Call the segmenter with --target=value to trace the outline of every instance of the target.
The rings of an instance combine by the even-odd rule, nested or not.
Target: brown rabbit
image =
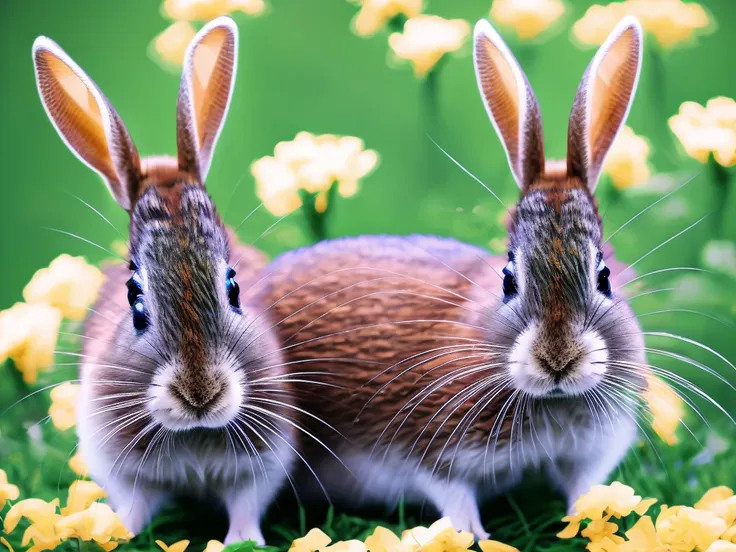
[[[289,384],[284,378],[276,337],[247,289],[241,299],[233,268],[237,263],[241,282],[253,282],[267,261],[259,251],[239,245],[223,224],[204,186],[213,151],[228,109],[236,71],[237,28],[232,20],[223,16],[206,25],[188,45],[177,106],[177,157],[140,158],[119,116],[92,80],[52,40],[40,36],[32,47],[38,87],[46,111],[63,140],[81,160],[101,175],[117,201],[130,215],[130,264],[110,266],[106,271],[107,280],[84,328],[81,401],[78,410],[79,446],[93,477],[107,492],[113,506],[129,529],[138,534],[167,499],[178,493],[213,496],[225,502],[231,523],[225,542],[253,539],[263,544],[259,518],[288,475],[296,453],[293,446],[295,426],[288,408]]]
[[[526,469],[539,469],[566,494],[570,505],[593,484],[602,483],[627,451],[637,432],[631,413],[636,404],[609,390],[642,389],[642,331],[624,298],[612,290],[610,270],[603,260],[602,224],[593,195],[607,151],[626,118],[636,86],[641,61],[642,31],[636,19],[627,18],[619,24],[588,66],[570,115],[567,161],[545,162],[541,118],[537,101],[520,67],[499,35],[483,20],[475,26],[475,68],[484,103],[503,144],[522,195],[512,214],[508,259],[495,257],[480,249],[444,238],[372,236],[336,240],[284,255],[271,264],[262,301],[272,307],[286,357],[294,371],[324,372],[325,394],[303,394],[303,408],[337,429],[345,438],[318,422],[312,428],[345,464],[344,469],[320,447],[308,442],[309,459],[333,499],[354,504],[365,500],[393,505],[401,498],[411,502],[430,502],[458,528],[486,537],[476,501],[517,483]]]

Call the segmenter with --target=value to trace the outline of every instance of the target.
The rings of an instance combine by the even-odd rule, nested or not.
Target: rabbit
[[[594,193],[607,152],[626,119],[636,88],[642,56],[642,30],[635,18],[627,17],[616,27],[588,66],[576,95],[569,121],[567,158],[563,161],[545,161],[540,110],[528,81],[503,40],[486,20],[478,21],[474,35],[474,69],[487,112],[505,148],[511,171],[522,193],[510,216],[508,257],[500,257],[452,239],[428,236],[365,236],[341,238],[284,254],[272,261],[258,297],[274,315],[285,357],[294,373],[318,374],[326,390],[300,396],[300,407],[310,414],[309,427],[319,439],[304,444],[305,456],[333,500],[351,505],[375,503],[393,507],[400,501],[432,505],[458,528],[487,539],[477,503],[518,484],[529,471],[539,473],[565,496],[569,507],[594,484],[603,483],[636,439],[636,395],[624,396],[623,390],[644,390],[643,336],[628,302],[614,287],[621,274],[620,264],[607,257]]]
[[[239,245],[233,232],[225,228],[205,187],[213,151],[227,114],[236,72],[238,36],[236,24],[224,15],[205,25],[187,47],[176,114],[177,157],[140,157],[121,119],[99,88],[54,41],[40,36],[32,46],[37,86],[46,112],[64,142],[81,161],[100,174],[118,204],[130,214],[130,263],[109,265],[100,296],[84,326],[81,360],[81,396],[78,407],[79,450],[88,464],[90,476],[104,488],[116,513],[130,531],[137,535],[168,500],[180,494],[212,498],[223,502],[230,517],[226,543],[251,539],[264,544],[259,518],[289,476],[294,460],[295,425],[276,335],[248,289],[268,261],[260,251]],[[249,283],[241,295],[235,268],[242,284]]]

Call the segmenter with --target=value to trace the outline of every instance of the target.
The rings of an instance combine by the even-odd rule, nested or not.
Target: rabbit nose
[[[552,376],[552,377],[557,384],[567,375],[572,372],[580,357],[576,356],[572,358],[567,358],[555,355],[541,355],[537,354],[537,361],[543,370]]]
[[[175,396],[189,407],[201,413],[209,409],[212,405],[217,403],[219,398],[224,394],[223,385],[217,381],[208,381],[206,382],[197,382],[191,385],[182,385],[172,384],[171,389],[172,394]]]

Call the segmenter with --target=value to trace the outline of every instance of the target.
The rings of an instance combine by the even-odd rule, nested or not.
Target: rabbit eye
[[[513,273],[514,263],[514,256],[512,252],[509,252],[509,263],[502,269],[503,277],[503,301],[506,302],[512,298],[517,294],[517,287],[515,278]]]
[[[139,275],[136,271],[131,278],[126,283],[128,291],[127,297],[133,313],[133,325],[137,332],[143,332],[148,326],[148,316],[145,306],[141,280]]]
[[[604,261],[600,259],[597,269],[598,275],[597,287],[598,291],[605,295],[605,296],[610,297],[612,292],[611,287],[610,278],[610,269],[606,266]]]
[[[228,268],[226,274],[226,291],[230,305],[234,309],[239,312],[240,310],[240,299],[239,294],[240,292],[238,283],[235,280],[236,272],[232,268]]]

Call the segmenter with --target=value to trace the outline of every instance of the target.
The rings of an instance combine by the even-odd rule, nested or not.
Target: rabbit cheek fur
[[[488,113],[501,138],[521,196],[509,223],[509,259],[493,257],[479,249],[447,239],[424,237],[368,237],[338,240],[282,256],[271,264],[271,288],[262,302],[272,303],[287,358],[295,369],[324,375],[331,395],[302,395],[303,409],[312,413],[312,428],[325,446],[310,440],[304,444],[308,458],[331,498],[354,504],[357,498],[394,505],[401,499],[432,504],[458,528],[486,537],[476,501],[518,483],[527,468],[543,473],[566,494],[569,506],[593,484],[604,482],[634,440],[636,398],[621,392],[643,389],[643,338],[635,317],[615,286],[616,260],[605,256],[601,224],[593,194],[605,155],[624,120],[636,85],[641,57],[641,28],[634,18],[624,18],[594,57],[577,92],[570,119],[567,160],[558,163],[545,161],[539,106],[523,73],[499,35],[483,20],[475,28],[475,70]]]
[[[251,539],[263,544],[259,518],[287,477],[295,456],[293,415],[288,381],[284,381],[280,348],[266,314],[253,300],[250,287],[267,262],[255,249],[240,247],[223,225],[204,186],[213,151],[225,118],[236,74],[237,28],[232,20],[222,16],[204,25],[187,48],[177,107],[177,157],[150,157],[141,159],[119,115],[92,80],[57,44],[42,36],[35,41],[33,51],[39,93],[50,119],[68,147],[103,178],[115,199],[130,215],[130,264],[106,267],[107,280],[84,330],[81,373],[82,391],[78,414],[79,447],[94,480],[102,486],[126,527],[138,534],[168,498],[177,493],[213,497],[223,501],[231,518],[226,543]],[[244,289],[241,297],[234,268]]]

